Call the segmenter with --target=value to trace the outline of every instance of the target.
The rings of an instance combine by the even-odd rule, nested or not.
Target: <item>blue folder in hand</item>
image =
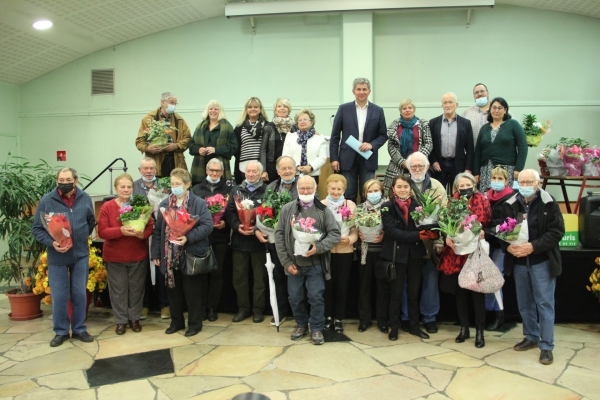
[[[360,147],[362,143],[357,140],[354,136],[349,136],[345,143],[365,159],[369,159],[370,157],[373,153],[371,150],[364,151],[364,152],[359,150],[359,146]]]

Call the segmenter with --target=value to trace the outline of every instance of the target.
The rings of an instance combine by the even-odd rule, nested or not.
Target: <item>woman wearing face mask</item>
[[[260,161],[261,144],[263,139],[264,129],[268,122],[268,116],[259,98],[255,97],[251,97],[246,102],[243,110],[234,132],[238,144],[238,148],[236,153],[235,170],[234,174],[236,183],[240,184],[244,181],[246,168],[247,164],[252,161]]]
[[[358,231],[358,235],[361,240],[360,245],[359,288],[358,312],[359,310],[359,324],[358,331],[363,332],[367,330],[371,324],[371,313],[372,309],[371,300],[371,289],[372,285],[373,269],[381,254],[382,242],[385,234],[383,230],[372,242],[365,242],[362,233]],[[378,179],[370,179],[364,185],[361,197],[366,200],[357,207],[366,211],[375,212],[380,209],[382,204],[387,200],[383,195],[383,186]],[[376,317],[379,330],[383,333],[389,333],[389,326],[387,305],[389,301],[386,297],[385,287],[377,280],[377,313]]]
[[[440,287],[443,291],[455,294],[459,319],[461,330],[455,341],[460,344],[470,337],[467,294],[471,293],[474,302],[476,329],[475,347],[480,348],[485,346],[484,336],[485,314],[485,299],[484,294],[461,288],[458,284],[458,276],[469,255],[458,255],[454,253],[455,245],[450,237],[446,237],[446,246],[440,256],[438,267],[444,274],[440,280]],[[477,215],[477,219],[482,227],[480,238],[484,237],[483,229],[489,225],[492,217],[490,204],[484,195],[477,190],[475,178],[471,174],[464,172],[457,175],[454,182],[454,198],[465,197],[469,200],[469,207],[471,215]]]
[[[276,163],[277,159],[282,155],[283,147],[287,134],[291,132],[296,132],[298,129],[290,115],[292,110],[291,102],[288,99],[278,98],[275,102],[273,111],[274,113],[273,121],[265,126],[260,153],[260,159],[261,163],[265,169],[262,174],[262,178],[264,182],[272,182],[280,178],[277,172]]]
[[[411,99],[404,99],[400,104],[399,108],[400,112],[400,118],[393,121],[389,126],[387,131],[388,139],[388,151],[390,155],[390,162],[386,171],[384,182],[384,188],[386,193],[389,189],[392,181],[394,177],[401,173],[407,173],[408,169],[406,162],[407,157],[414,152],[419,151],[428,157],[431,152],[433,144],[428,121],[420,119],[415,116],[416,107]]]
[[[210,246],[208,237],[213,228],[212,218],[204,200],[189,192],[191,184],[191,177],[187,170],[176,168],[171,173],[170,180],[172,194],[160,203],[160,207],[170,210],[185,210],[188,214],[200,216],[190,231],[173,242],[169,241],[170,230],[161,213],[159,213],[153,232],[151,249],[153,262],[158,266],[164,274],[169,298],[171,317],[171,325],[166,329],[165,334],[172,334],[185,328],[184,305],[187,304],[188,310],[188,329],[184,336],[194,336],[202,330],[202,320],[203,316],[201,291],[202,281],[202,275],[188,276],[181,274],[181,267],[185,265],[187,254],[198,256],[204,255]]]
[[[216,100],[210,100],[202,114],[202,122],[198,125],[188,146],[190,155],[194,156],[191,170],[192,184],[195,185],[203,181],[206,176],[206,166],[209,160],[216,158],[223,164],[224,168],[223,175],[225,180],[231,180],[232,176],[230,166],[230,159],[238,151],[238,143],[232,125],[227,121],[227,117],[220,102]]]
[[[282,155],[286,155],[291,157],[297,162],[297,172],[302,175],[309,175],[313,177],[318,184],[321,166],[323,166],[327,158],[327,142],[324,136],[317,132],[314,127],[315,117],[310,109],[302,109],[296,114],[294,119],[298,127],[298,130],[287,135],[283,146]]]
[[[136,232],[134,228],[124,226],[119,218],[121,208],[130,202],[133,191],[133,178],[127,173],[118,176],[115,180],[114,185],[117,195],[116,199],[105,202],[102,206],[98,222],[98,234],[104,241],[102,256],[106,264],[110,297],[116,324],[115,334],[120,335],[125,334],[127,322],[133,332],[139,333],[142,329],[139,322],[142,310],[146,272],[148,268],[148,240],[153,230],[153,220],[150,218],[143,232]]]
[[[343,333],[343,320],[345,317],[346,303],[354,248],[352,247],[358,238],[356,227],[351,227],[347,236],[341,237],[339,242],[335,247],[330,250],[331,254],[331,279],[325,282],[325,328],[331,327],[333,322],[335,332]],[[347,186],[347,182],[344,176],[339,174],[333,174],[328,177],[326,183],[328,194],[327,198],[322,201],[331,211],[339,225],[345,224],[340,213],[342,208],[346,206],[353,214],[357,206],[353,201],[344,199],[344,193]]]
[[[393,341],[397,340],[402,306],[402,296],[405,282],[407,282],[408,310],[410,325],[409,334],[428,340],[429,335],[419,328],[419,300],[418,296],[421,283],[423,261],[426,251],[422,240],[429,239],[437,239],[438,235],[436,232],[421,230],[417,228],[410,214],[418,205],[411,190],[412,179],[407,175],[401,174],[392,180],[389,195],[390,200],[382,204],[382,220],[385,233],[381,255],[382,260],[395,261],[396,279],[386,283],[389,294],[389,310],[390,328],[389,339]],[[377,272],[378,276],[384,275]],[[395,252],[395,260],[393,258]]]
[[[486,195],[492,209],[492,222],[489,229],[493,230],[498,225],[503,223],[502,218],[502,204],[515,193],[508,184],[509,180],[509,174],[506,168],[497,165],[491,172],[491,187]],[[486,326],[486,330],[493,331],[498,329],[504,324],[504,312],[499,306],[494,293],[485,294],[485,305],[488,312],[494,311],[494,320]],[[486,232],[485,238],[490,244],[490,256],[500,271],[504,272],[504,253],[501,249],[501,240]],[[500,289],[500,294],[502,297],[502,292]]]

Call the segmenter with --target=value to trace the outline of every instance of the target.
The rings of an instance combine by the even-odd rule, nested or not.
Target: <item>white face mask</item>
[[[310,194],[302,195],[304,194],[299,194],[298,197],[301,202],[305,204],[307,204],[314,200],[314,194]]]

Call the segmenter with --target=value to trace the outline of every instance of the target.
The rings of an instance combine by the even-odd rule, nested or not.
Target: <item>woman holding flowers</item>
[[[172,334],[185,328],[184,309],[184,303],[188,305],[188,329],[184,336],[194,336],[202,330],[202,320],[203,316],[201,290],[203,277],[200,275],[188,276],[181,274],[181,267],[186,263],[186,253],[195,256],[201,256],[205,254],[210,245],[208,237],[213,228],[213,222],[204,200],[189,192],[191,184],[191,175],[184,169],[177,168],[172,171],[170,176],[171,188],[171,195],[160,203],[160,207],[165,209],[165,213],[175,212],[182,222],[192,219],[197,218],[189,231],[172,241],[169,238],[172,228],[166,221],[163,213],[159,211],[152,237],[152,259],[164,274],[168,293],[171,315],[171,325],[166,329],[165,334]]]
[[[119,217],[125,210],[132,209],[129,205],[133,191],[133,178],[128,174],[121,174],[115,180],[114,185],[117,195],[116,199],[105,202],[102,206],[98,222],[98,234],[104,240],[103,255],[108,275],[109,292],[115,320],[117,336],[125,333],[127,322],[133,332],[140,332],[142,328],[139,322],[142,310],[146,273],[148,269],[148,239],[153,231],[153,222],[151,217],[142,231],[137,231],[134,227],[124,226]],[[148,207],[148,213],[152,209]]]
[[[274,104],[274,116],[271,122],[265,126],[260,153],[260,161],[265,169],[262,174],[262,178],[264,182],[273,182],[279,178],[276,166],[277,159],[282,155],[283,147],[287,134],[291,132],[295,132],[299,129],[295,124],[293,119],[290,115],[292,110],[291,104],[289,100],[284,98],[278,98]]]
[[[357,207],[353,201],[344,199],[344,193],[347,187],[347,179],[341,174],[331,174],[326,182],[328,197],[320,202],[327,206],[340,226],[341,236],[338,244],[330,250],[331,254],[331,279],[325,282],[325,314],[326,318],[325,327],[331,327],[333,321],[335,332],[343,333],[343,320],[345,316],[349,282],[353,256],[354,244],[358,238],[357,230],[354,226],[350,227],[352,214]]]
[[[402,308],[402,296],[405,282],[407,282],[408,310],[410,326],[409,333],[418,337],[426,339],[430,336],[419,328],[419,301],[418,296],[421,283],[423,260],[426,253],[423,239],[437,239],[438,233],[427,230],[418,230],[410,213],[419,205],[415,199],[414,194],[411,190],[412,180],[408,175],[401,174],[392,180],[389,195],[390,199],[382,205],[382,218],[385,235],[380,259],[395,262],[396,278],[386,283],[389,294],[389,310],[390,328],[389,339],[393,341],[398,340],[398,330],[400,326],[400,316]],[[381,271],[376,271],[376,275],[381,277],[387,274]],[[375,269],[379,269],[381,262]],[[391,271],[387,271],[388,276]]]
[[[440,256],[438,267],[444,274],[440,282],[440,286],[444,291],[455,294],[459,319],[461,330],[455,341],[460,344],[470,337],[467,295],[470,291],[473,299],[475,312],[476,332],[475,346],[481,348],[485,346],[483,330],[485,322],[485,299],[484,294],[461,288],[458,284],[458,276],[468,257],[468,254],[460,255],[455,254],[456,246],[453,240],[447,235],[446,246]],[[492,217],[490,204],[484,195],[476,190],[476,180],[470,173],[464,172],[456,176],[453,187],[454,199],[465,198],[468,202],[467,209],[470,217],[476,216],[477,221],[481,225],[480,238],[484,237],[483,229],[489,225]],[[454,203],[450,202],[448,206]]]
[[[188,145],[190,155],[194,157],[191,169],[192,183],[194,185],[202,182],[206,176],[206,167],[209,160],[213,159],[217,159],[224,165],[223,174],[225,180],[231,180],[232,176],[230,166],[230,159],[238,151],[238,142],[231,124],[227,121],[227,117],[220,102],[216,100],[210,100],[202,114],[202,122],[197,126],[192,138]]]

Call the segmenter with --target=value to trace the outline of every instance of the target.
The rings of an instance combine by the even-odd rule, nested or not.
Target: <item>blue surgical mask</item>
[[[209,183],[214,184],[219,183],[221,179],[220,176],[218,179],[214,180],[212,180],[210,176],[209,177],[208,174],[206,178]]]
[[[535,191],[534,187],[527,186],[525,187],[519,187],[519,192],[524,198],[528,198],[532,197],[535,193],[536,189]]]
[[[491,187],[494,191],[498,192],[502,191],[505,187],[505,183],[504,182],[500,182],[496,181],[495,182],[491,182]]]
[[[296,179],[295,175],[291,180],[288,181],[282,178],[281,177],[281,182],[284,184],[288,185],[294,183]]]
[[[251,183],[246,179],[245,178],[246,188],[249,192],[254,192],[256,190],[256,186],[258,182],[252,183]]]
[[[153,179],[148,179],[143,176],[141,178],[143,182],[150,183],[154,182],[156,179],[156,177],[151,178]]]
[[[176,109],[176,106],[171,104],[168,104],[166,110],[166,112],[170,115],[174,113]]]
[[[331,202],[336,203],[340,203],[344,201],[344,195],[341,195],[337,200],[333,199],[329,194],[327,197],[327,199]]]
[[[515,181],[517,180],[513,181],[512,189],[517,190],[519,189],[519,186],[517,181]]]
[[[178,186],[180,187],[172,187],[171,190],[172,194],[178,197],[182,196],[184,193],[184,187],[182,186]]]
[[[482,107],[485,106],[488,102],[488,98],[486,97],[482,97],[477,99],[476,98],[475,102],[478,107]]]
[[[367,200],[372,204],[377,204],[381,200],[382,196],[380,192],[374,192],[372,193],[368,193],[367,196]]]

